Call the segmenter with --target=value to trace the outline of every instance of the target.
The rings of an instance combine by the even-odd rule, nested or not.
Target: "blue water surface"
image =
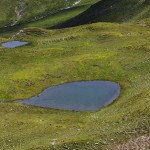
[[[44,107],[48,108],[52,108],[64,110],[86,111],[96,111],[105,106],[106,106],[111,103],[119,96],[120,92],[120,87],[117,83],[109,81],[87,81],[83,82],[77,82],[67,83],[60,85],[51,87],[43,91],[40,95],[28,99],[20,100],[15,101],[17,102],[30,105]]]
[[[0,44],[4,47],[9,48],[14,48],[19,47],[25,45],[29,44],[27,43],[29,42],[19,41],[9,41],[11,42],[7,42]]]

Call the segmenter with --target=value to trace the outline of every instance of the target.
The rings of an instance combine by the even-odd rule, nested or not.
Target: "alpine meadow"
[[[0,3],[0,150],[150,150],[150,0],[39,0],[1,0]],[[120,89],[109,91],[105,90],[112,87],[107,85],[109,81],[118,85]],[[99,89],[99,85],[96,81],[106,82],[106,87]],[[14,42],[24,42],[21,46],[11,45]],[[79,111],[78,107],[72,107],[72,106],[82,105],[83,111]],[[89,103],[82,103],[83,98],[91,100]],[[101,102],[108,97],[108,102],[102,105]],[[72,83],[73,89],[66,87]],[[94,98],[91,93],[98,94],[98,96]],[[86,107],[91,108],[92,111],[86,111]],[[27,105],[23,102],[31,100]],[[94,111],[95,106],[100,109]],[[41,103],[46,101],[46,104],[40,105]],[[64,99],[67,105],[63,105]],[[92,83],[97,85],[88,85]],[[63,107],[59,109],[58,105]],[[40,104],[37,99],[41,100]],[[83,83],[86,85],[78,85]]]

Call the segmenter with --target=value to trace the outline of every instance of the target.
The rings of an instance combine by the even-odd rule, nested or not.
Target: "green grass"
[[[60,25],[56,25],[55,29],[56,28],[60,28],[65,27],[75,26],[83,24],[87,24],[97,22],[113,22],[122,23],[130,21],[135,21],[143,19],[148,18],[150,17],[150,4],[149,0],[102,0],[93,5],[87,10],[79,15],[67,21],[66,22],[66,23]]]
[[[47,0],[41,1],[41,0],[37,2],[38,1],[33,0],[25,1],[20,1],[14,0],[12,3],[12,0],[2,0],[0,3],[0,17],[1,15],[0,25],[3,26],[6,24],[13,24],[16,20],[17,17],[16,16],[15,10],[20,11],[20,10],[24,10],[22,14],[23,14],[23,16],[21,20],[18,21],[20,21],[32,19],[37,16],[43,14],[41,13],[46,13],[48,11],[52,11],[60,8],[65,7],[65,4],[63,0],[56,0],[55,2],[52,0]]]
[[[90,5],[85,5],[83,6],[79,6],[64,10],[58,12],[51,15],[49,15],[46,17],[42,19],[28,23],[20,24],[15,26],[3,28],[0,29],[0,32],[1,36],[10,37],[10,35],[14,35],[20,30],[24,28],[31,27],[32,27],[49,28],[54,26],[58,24],[60,24],[76,16],[84,11],[88,8],[89,8]]]
[[[57,10],[64,8],[70,7],[77,1],[75,0],[67,0],[67,3],[66,0],[38,0],[38,2],[35,0],[21,0],[23,1],[15,0],[1,0],[0,3],[0,27],[7,26],[5,25],[9,26],[15,24],[21,23],[28,22],[35,19],[39,18],[39,17],[47,15],[47,14],[55,12]],[[99,0],[90,1],[89,3],[89,0],[81,0],[81,2],[77,5],[79,6],[85,4],[93,4],[93,3],[98,1]],[[20,14],[21,16],[20,18],[19,16]],[[17,16],[18,13],[18,17]]]
[[[86,10],[89,6],[87,4],[86,6],[82,6],[76,7],[61,11],[53,15],[47,17],[38,21],[31,23],[25,24],[24,27],[36,27],[45,28],[49,28],[58,24],[60,24],[78,15]]]
[[[58,149],[62,150],[67,148],[79,150],[107,149],[107,146],[125,142],[131,137],[135,138],[142,135],[149,134],[150,112],[150,59],[150,41],[149,20],[141,23],[137,22],[125,24],[107,23],[99,23],[76,27],[57,30],[49,30],[37,28],[26,28],[20,36],[15,40],[22,40],[30,42],[29,45],[13,49],[8,49],[0,46],[0,99],[5,101],[5,103],[0,103],[0,140],[1,150],[41,150]],[[27,98],[36,95],[46,88],[54,85],[58,85],[67,82],[83,80],[99,80],[109,80],[117,82],[121,85],[121,95],[113,104],[96,112],[82,112],[64,111],[52,109],[47,109],[29,106],[13,103],[13,100],[18,99]],[[1,34],[0,39],[0,43],[11,40]]]

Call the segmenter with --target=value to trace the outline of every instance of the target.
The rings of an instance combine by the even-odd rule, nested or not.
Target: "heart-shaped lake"
[[[51,87],[43,91],[40,95],[28,99],[20,100],[15,101],[17,102],[30,105],[44,107],[48,108],[52,108],[66,110],[85,111],[96,111],[105,106],[112,103],[119,95],[120,93],[120,85],[114,82],[108,81],[84,81],[80,82],[77,82],[67,83],[60,85]]]

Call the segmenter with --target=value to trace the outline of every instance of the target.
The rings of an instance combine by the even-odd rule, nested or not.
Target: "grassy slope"
[[[64,10],[62,10],[54,14],[50,15],[49,15],[46,17],[42,19],[28,23],[20,24],[15,26],[2,28],[0,30],[0,34],[3,35],[4,33],[5,37],[7,32],[8,36],[10,36],[10,34],[15,34],[15,33],[23,28],[32,27],[49,28],[53,26],[66,21],[76,16],[84,11],[88,8],[89,8],[89,5],[84,5],[86,6],[79,6]]]
[[[136,24],[128,24],[99,23],[73,28],[57,30],[49,30],[33,28],[24,30],[24,34],[18,39],[29,41],[30,45],[14,49],[7,49],[0,46],[0,99],[10,103],[0,103],[0,144],[2,150],[39,150],[58,149],[62,150],[67,148],[80,150],[83,149],[93,150],[94,149],[107,148],[108,144],[123,142],[131,136],[137,136],[149,133],[150,113],[150,103],[149,99],[150,95],[150,32],[148,27],[142,27]],[[99,111],[92,113],[85,113],[65,111],[60,111],[52,109],[47,109],[39,108],[12,103],[11,100],[30,97],[40,92],[47,87],[66,82],[82,80],[94,80],[96,79],[112,80],[120,83],[122,88],[120,96],[115,103]],[[1,36],[0,43],[9,40]]]
[[[36,27],[45,28],[49,28],[56,25],[64,22],[78,15],[83,12],[90,7],[88,6],[90,5],[84,5],[86,6],[81,6],[75,7],[65,10],[64,10],[52,15],[38,21],[31,23],[25,24],[24,27]]]
[[[24,10],[19,14],[22,14],[21,20],[20,18],[17,22],[22,22],[32,20],[39,17],[44,15],[45,17],[45,14],[52,12],[61,8],[65,8],[69,6],[72,6],[76,0],[67,0],[67,2],[64,0],[38,0],[38,2],[35,0],[25,0],[21,1],[15,0],[1,0],[0,3],[0,27],[4,27],[2,26],[9,24],[7,25],[13,24],[16,20],[16,15],[15,11],[16,9],[18,13],[20,10]],[[92,4],[98,0],[93,1],[89,3],[90,2],[87,0],[83,0],[85,1],[80,1],[82,2],[78,4],[78,6],[86,3],[87,1],[88,3],[88,4]]]
[[[16,19],[15,7],[16,8],[17,6],[18,10],[19,10],[23,9],[21,7],[22,3],[23,5],[24,3],[23,8],[26,8],[24,12],[23,10],[23,17],[26,21],[26,19],[30,19],[36,16],[36,15],[40,15],[40,14],[45,12],[49,10],[50,11],[63,7],[65,7],[64,4],[64,0],[56,0],[56,2],[55,2],[52,0],[39,0],[38,2],[35,0],[29,0],[28,2],[24,0],[25,1],[11,0],[3,0],[1,1],[0,2],[0,17],[1,15],[0,25],[3,26],[3,25],[9,23],[7,24],[14,23]]]
[[[142,1],[140,0],[103,0],[97,3],[92,6],[86,11],[81,14],[70,20],[65,23],[56,26],[53,28],[68,27],[73,26],[90,23],[95,22],[126,22],[128,21],[141,19],[148,18],[150,17],[150,4],[149,0]]]

